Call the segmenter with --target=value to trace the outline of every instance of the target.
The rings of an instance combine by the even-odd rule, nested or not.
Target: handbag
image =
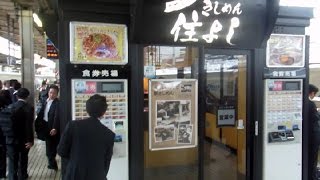
[[[44,141],[45,141],[49,134],[49,129],[46,121],[42,120],[44,119],[39,117],[41,116],[37,116],[36,120],[35,121],[35,131],[38,139]]]

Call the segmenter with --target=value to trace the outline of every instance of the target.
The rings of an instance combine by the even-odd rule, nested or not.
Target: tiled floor
[[[35,140],[35,144],[34,145],[31,149],[29,153],[29,159],[28,172],[29,176],[28,180],[60,180],[61,178],[61,174],[60,159],[57,155],[57,160],[59,168],[58,172],[47,168],[47,159],[45,153],[45,144],[44,142],[39,140]]]
[[[246,178],[238,172],[237,167],[237,156],[231,152],[228,148],[214,145],[209,142],[205,143],[204,166],[204,180],[242,180]],[[193,164],[181,166],[171,166],[152,168],[144,168],[144,179],[147,180],[177,180],[175,179],[184,180],[193,180],[198,179],[198,163],[197,161]]]

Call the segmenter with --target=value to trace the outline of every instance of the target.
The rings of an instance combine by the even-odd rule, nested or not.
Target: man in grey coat
[[[58,147],[58,153],[60,156],[68,161],[65,174],[63,179],[70,180],[105,180],[108,172],[113,151],[114,141],[115,134],[100,122],[107,108],[106,98],[99,95],[92,95],[86,103],[86,110],[90,117],[87,119],[69,122],[64,131]]]

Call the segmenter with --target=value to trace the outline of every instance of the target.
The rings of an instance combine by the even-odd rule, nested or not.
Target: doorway
[[[193,148],[177,149],[172,149],[157,151],[153,151],[149,149],[149,110],[148,77],[144,78],[144,140],[144,180],[164,179],[169,180],[181,179],[192,180],[209,180],[213,179],[236,180],[244,180],[247,176],[247,114],[247,90],[247,64],[248,54],[239,52],[233,53],[229,51],[213,51],[209,49],[200,51],[198,47],[179,47],[157,46],[148,46],[144,48],[144,66],[148,68],[152,67],[155,73],[153,78],[160,79],[197,79],[199,82],[199,88],[205,89],[205,95],[198,98],[205,98],[205,109],[198,109],[199,114],[202,113],[206,115],[199,116],[198,123],[204,123],[203,129],[198,131],[206,135],[198,135],[199,146]],[[199,74],[203,72],[205,81],[199,80]],[[201,67],[199,61],[204,61],[204,67]]]
[[[215,179],[234,180],[242,180],[246,179],[247,159],[246,131],[247,119],[246,101],[247,77],[247,55],[239,55],[233,54],[225,55],[228,53],[217,54],[216,51],[205,50],[204,57],[205,62],[204,63],[206,95],[205,100],[206,107],[205,112],[205,127],[204,150],[204,179],[207,180]]]

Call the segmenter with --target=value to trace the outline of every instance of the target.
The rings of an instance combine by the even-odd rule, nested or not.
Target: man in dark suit
[[[57,147],[59,143],[60,135],[60,131],[59,133],[60,128],[59,109],[59,101],[57,97],[58,97],[59,89],[56,85],[51,85],[49,89],[48,95],[48,99],[46,101],[42,106],[37,116],[37,119],[40,119],[44,121],[43,126],[49,131],[47,131],[45,136],[46,146],[46,155],[48,159],[48,168],[51,169],[57,170],[58,166],[56,161]]]
[[[17,81],[19,80],[13,79],[11,79],[10,82],[10,86],[8,90],[9,90],[12,102],[15,103],[17,100],[16,94],[15,96],[17,90],[20,88],[21,88],[21,84]],[[19,83],[20,85],[20,86],[19,88]]]
[[[16,93],[18,101],[12,105],[13,112],[11,117],[12,125],[13,136],[6,137],[7,148],[7,152],[9,159],[9,180],[25,179],[29,178],[28,177],[27,171],[28,163],[28,156],[29,150],[33,145],[34,140],[33,129],[33,114],[34,116],[33,108],[26,101],[30,93],[26,88],[20,88]]]
[[[309,93],[308,112],[309,119],[312,129],[310,132],[311,134],[311,143],[310,158],[312,170],[312,178],[313,180],[317,180],[319,178],[318,175],[317,170],[318,158],[318,154],[320,142],[320,118],[318,113],[317,108],[315,104],[312,100],[315,96],[316,94],[319,90],[317,87],[311,84],[309,86]]]
[[[108,172],[113,151],[114,141],[115,135],[112,131],[102,124],[99,120],[102,119],[107,107],[106,98],[99,95],[92,95],[86,103],[86,110],[91,118],[69,122],[66,127],[62,136],[61,141],[58,147],[58,152],[61,157],[67,159],[68,161],[66,169],[66,173],[63,179],[68,180],[105,180]]]
[[[2,128],[0,128],[0,179],[6,177],[7,166],[6,145],[6,138],[3,133]],[[12,103],[11,100],[10,92],[7,90],[0,90],[0,110],[2,110],[6,107]]]

